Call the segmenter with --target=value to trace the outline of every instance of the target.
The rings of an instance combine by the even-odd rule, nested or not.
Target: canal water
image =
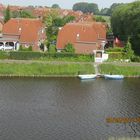
[[[38,78],[39,79],[29,78],[22,79],[20,78],[15,78],[11,79],[7,78],[0,78],[0,140],[107,140],[111,137],[136,137],[140,136],[140,123],[136,122],[126,123],[110,123],[106,122],[106,119],[115,117],[116,118],[120,117],[125,118],[136,118],[140,117],[140,79],[111,80],[98,79],[91,81],[81,81],[76,78],[48,78],[44,79]]]

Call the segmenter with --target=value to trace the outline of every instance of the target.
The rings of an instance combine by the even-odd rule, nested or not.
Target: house
[[[58,52],[62,51],[68,43],[74,44],[73,45],[75,49],[76,53],[85,54],[92,54],[94,50],[103,49],[104,42],[106,42],[106,27],[103,23],[95,22],[90,22],[88,23],[84,22],[81,22],[77,23],[69,23],[64,26],[64,27],[59,30],[57,41],[57,48]]]
[[[2,34],[3,34],[3,38],[1,39],[3,42],[5,46],[6,42],[6,41],[13,42],[14,42],[14,47],[16,47],[15,45],[18,43],[23,46],[27,48],[30,46],[32,46],[32,49],[35,51],[39,51],[41,43],[43,43],[46,38],[45,27],[41,20],[37,19],[19,18],[13,19],[15,18],[11,19],[6,23],[4,24]],[[16,43],[15,41],[16,39]],[[13,44],[12,42],[11,44]]]

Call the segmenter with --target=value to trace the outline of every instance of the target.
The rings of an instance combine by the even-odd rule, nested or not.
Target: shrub
[[[0,51],[0,59],[8,59],[9,57],[9,53],[4,51]]]
[[[43,56],[44,56],[44,54],[39,52],[23,51],[19,51],[21,52],[9,52],[10,57],[9,55],[10,59],[24,60],[37,59]]]
[[[54,45],[50,45],[48,50],[50,54],[51,53],[56,53],[56,46]]]
[[[109,48],[104,51],[108,52],[123,52],[123,48],[117,47],[112,47],[114,48]]]
[[[20,44],[19,51],[32,51],[32,46],[30,46],[27,48],[26,48],[21,45]]]
[[[75,53],[75,47],[74,49],[73,44],[69,43],[65,45],[64,52],[71,53]]]
[[[132,62],[140,62],[140,56],[133,56],[131,59]]]

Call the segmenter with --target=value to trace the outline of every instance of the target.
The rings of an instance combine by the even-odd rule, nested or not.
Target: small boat
[[[98,76],[94,74],[84,74],[82,75],[78,75],[78,77],[82,80],[94,79]]]
[[[124,78],[124,76],[122,75],[111,75],[107,74],[103,76],[106,78],[104,79],[109,79],[120,80]]]

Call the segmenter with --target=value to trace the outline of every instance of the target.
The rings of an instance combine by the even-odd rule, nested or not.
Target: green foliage
[[[3,53],[2,51],[2,56],[0,53],[0,58],[4,59],[8,59],[23,60],[35,60],[33,59],[37,60],[58,61],[70,61],[85,62],[93,62],[94,60],[94,56],[92,55],[84,55],[80,54],[68,53],[53,53],[55,52],[48,53],[47,51],[47,53],[26,51],[21,51],[15,52],[15,51],[13,52],[9,52],[5,53],[5,52]]]
[[[108,48],[104,51],[109,52],[123,52],[124,49],[119,47],[114,47],[112,48]]]
[[[9,57],[9,53],[4,51],[0,51],[0,59],[7,59]]]
[[[107,13],[108,16],[111,16],[114,10],[118,7],[124,4],[122,3],[113,3],[108,10]]]
[[[4,17],[4,23],[5,23],[10,20],[11,16],[9,5],[6,9]]]
[[[96,22],[106,22],[106,20],[101,16],[96,16],[95,18]]]
[[[139,76],[140,74],[140,66],[132,66],[128,65],[130,66],[124,65],[120,65],[106,64],[101,64],[99,67],[100,73],[103,74],[121,74],[125,76]]]
[[[125,57],[125,53],[121,52],[108,52],[109,56],[109,60],[107,61],[119,61],[123,59],[127,59]]]
[[[54,45],[50,45],[48,50],[50,54],[51,53],[56,53],[56,46]]]
[[[26,10],[23,10],[19,11],[12,11],[11,16],[14,18],[35,18],[33,15],[31,11]]]
[[[140,56],[133,56],[131,59],[132,62],[140,62]]]
[[[30,46],[27,48],[26,48],[21,45],[20,46],[18,51],[32,51],[32,46]]]
[[[101,15],[108,16],[108,12],[109,8],[105,8],[101,9],[101,10],[99,14]]]
[[[91,13],[98,14],[99,12],[98,5],[94,3],[80,2],[81,3],[77,3],[73,5],[73,10],[76,11],[82,11],[84,13]]]
[[[9,58],[12,59],[23,60],[27,60],[38,59],[44,56],[44,53],[37,52],[27,51],[22,51],[24,50],[17,52],[9,52]]]
[[[124,51],[127,58],[130,59],[134,56],[134,51],[132,49],[131,44],[129,38],[125,47],[124,46]]]
[[[52,8],[59,9],[60,9],[60,6],[58,4],[54,4],[53,3]]]
[[[140,1],[135,1],[135,2],[127,4],[122,5],[117,7],[114,11],[111,18],[111,24],[113,31],[114,35],[119,36],[120,39],[126,42],[127,42],[128,37],[130,37],[130,40],[132,44],[132,48],[136,54],[140,54],[140,15]]]
[[[73,44],[69,43],[65,45],[64,52],[71,53],[75,53],[75,47],[74,49]]]

